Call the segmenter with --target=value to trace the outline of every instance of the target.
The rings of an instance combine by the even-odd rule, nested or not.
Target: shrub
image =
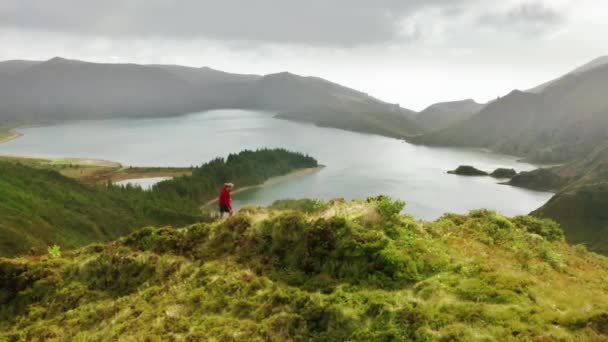
[[[380,196],[368,198],[368,202],[375,204],[379,214],[385,219],[389,219],[393,218],[397,215],[403,210],[405,206],[405,202],[397,200],[392,200],[389,196],[380,195]]]
[[[313,213],[325,210],[328,206],[327,202],[319,199],[284,199],[275,201],[269,208],[279,210],[296,210],[301,211],[307,213]]]
[[[541,236],[550,241],[560,241],[564,240],[564,233],[559,224],[549,219],[540,219],[535,217],[529,216],[518,216],[513,219],[513,221],[517,226],[530,232]]]
[[[119,295],[124,295],[132,292],[139,286],[153,277],[155,273],[155,265],[152,260],[123,253],[115,253],[111,254],[102,254],[85,264],[79,272],[80,280],[88,285],[91,289],[106,291]]]
[[[55,244],[56,245],[50,246],[47,249],[47,250],[49,254],[52,258],[57,258],[61,257],[61,250],[59,246]]]
[[[507,218],[493,211],[483,209],[481,210],[477,210],[471,211],[469,215],[470,219],[466,224],[485,233],[490,240],[484,241],[490,244],[500,243],[505,240],[515,229],[515,225]]]
[[[556,270],[561,270],[564,266],[563,259],[562,255],[554,251],[548,246],[542,250],[541,254],[541,258]]]
[[[476,302],[484,302],[504,304],[505,303],[516,303],[521,301],[525,298],[522,295],[526,292],[530,283],[523,279],[510,275],[491,273],[486,273],[476,277],[462,280],[456,289],[457,294],[463,299]]]

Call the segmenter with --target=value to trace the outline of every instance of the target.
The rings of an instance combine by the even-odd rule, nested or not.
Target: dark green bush
[[[405,206],[405,202],[397,200],[394,200],[387,196],[381,195],[380,196],[367,198],[367,201],[376,205],[378,212],[383,218],[388,219],[394,218],[397,215],[403,210]]]
[[[307,213],[313,213],[321,211],[327,208],[328,204],[324,201],[319,199],[284,199],[275,201],[269,208],[279,210],[295,210]]]
[[[88,285],[91,289],[111,292],[117,295],[125,295],[132,292],[139,286],[145,282],[152,279],[155,274],[155,264],[150,260],[123,252],[124,253],[103,253],[83,266],[79,273],[79,277],[82,282]]]
[[[513,221],[517,226],[530,232],[541,236],[550,241],[561,241],[565,239],[564,233],[559,224],[552,220],[548,219],[540,219],[535,217],[529,216],[518,216],[513,219]]]

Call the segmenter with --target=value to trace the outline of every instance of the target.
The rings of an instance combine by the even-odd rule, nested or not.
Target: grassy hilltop
[[[113,243],[91,245],[63,255],[0,260],[0,340],[103,340],[129,336],[132,340],[319,341],[498,340],[563,341],[604,340],[608,338],[608,259],[564,242],[560,228],[551,221],[527,217],[507,218],[490,211],[474,211],[467,215],[448,214],[434,222],[421,222],[399,214],[402,204],[383,197],[351,202],[336,200],[328,203],[310,200],[282,201],[269,208],[246,208],[232,219],[192,225],[180,229],[145,227]]]

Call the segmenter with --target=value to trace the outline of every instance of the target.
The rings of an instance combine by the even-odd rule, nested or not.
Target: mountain
[[[233,74],[215,70],[207,67],[195,68],[171,65],[108,64],[83,62],[56,57],[44,62],[0,62],[0,123],[43,123],[66,120],[175,116],[187,113],[223,108],[236,108],[273,111],[281,118],[310,122],[319,125],[370,133],[401,137],[419,133],[418,125],[407,117],[412,112],[396,105],[385,103],[368,95],[319,78],[283,73],[262,76]]]
[[[476,211],[466,215],[447,215],[435,222],[419,222],[398,213],[404,205],[381,196],[363,201],[285,201],[269,208],[247,208],[231,219],[187,226],[182,229],[146,227],[110,244],[96,244],[71,252],[54,251],[47,256],[0,259],[0,340],[31,340],[40,337],[56,340],[133,340],[238,341],[471,341],[475,340],[602,341],[608,337],[607,259],[564,243],[559,227],[553,222],[529,217],[507,218],[489,211]]]
[[[415,134],[419,130],[418,125],[408,118],[413,112],[392,104],[385,103],[366,94],[316,77],[303,77],[286,72],[266,76],[256,81],[256,85],[246,97],[245,106],[278,112],[277,117],[287,119],[310,122],[323,126],[343,128],[350,130],[399,137]]]
[[[41,63],[36,61],[18,60],[10,60],[6,61],[0,62],[0,77],[7,75],[14,74],[39,63]]]
[[[591,152],[595,147],[608,139],[608,97],[604,95],[608,86],[608,64],[589,70],[566,76],[547,87],[543,92],[538,94],[516,91],[490,103],[474,116],[444,129],[413,138],[412,142],[435,145],[489,148],[499,152],[521,156],[536,162],[559,163],[569,161]]]
[[[527,90],[527,92],[538,93],[543,92],[546,88],[555,83],[570,75],[576,74],[588,71],[601,66],[608,65],[608,56],[603,56],[595,59],[590,62],[585,64],[554,80],[549,81],[542,84],[534,88]]]
[[[433,131],[446,128],[458,122],[469,118],[480,111],[485,105],[480,104],[471,99],[467,99],[467,100],[448,102],[437,103],[430,106],[415,116],[417,122],[424,131]]]
[[[0,117],[5,121],[32,123],[61,120],[90,119],[102,119],[116,117],[154,117],[180,114],[196,110],[199,106],[195,90],[185,81],[163,69],[131,64],[109,64],[89,63],[58,58],[54,58],[48,61],[37,64],[13,74],[0,78]]]
[[[197,68],[175,65],[158,65],[148,65],[150,66],[166,70],[178,77],[191,83],[192,84],[200,86],[222,83],[244,83],[256,81],[263,76],[253,75],[237,74],[225,72],[206,67]]]
[[[560,191],[545,204],[540,208],[534,211],[532,215],[545,218],[549,218],[558,222],[563,226],[569,242],[579,244],[583,244],[593,251],[604,254],[608,254],[608,210],[608,182],[601,182],[570,187]]]
[[[561,187],[548,203],[532,213],[533,215],[553,219],[561,224],[569,241],[573,243],[584,243],[589,249],[599,253],[608,254],[608,215],[606,209],[608,205],[608,143],[598,147],[590,154],[565,165],[552,168],[544,172],[551,172],[551,178],[558,177]]]
[[[508,184],[531,189],[557,192],[549,202],[533,212],[532,215],[554,220],[562,226],[569,242],[587,245],[590,250],[604,254],[608,254],[608,215],[606,215],[606,207],[608,203],[608,142],[597,147],[589,154],[563,165],[539,169],[521,173],[512,178]]]

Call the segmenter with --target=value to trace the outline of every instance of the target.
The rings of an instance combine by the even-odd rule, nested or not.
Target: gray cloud
[[[523,3],[504,12],[500,13],[489,13],[481,16],[478,21],[482,24],[500,29],[514,29],[525,34],[534,33],[544,33],[546,30],[565,22],[565,16],[555,9],[549,7],[541,2],[536,1]]]
[[[202,38],[232,41],[248,41],[333,46],[348,46],[378,44],[390,41],[416,39],[416,34],[410,36],[399,27],[403,19],[424,9],[434,7],[448,9],[476,0],[307,0],[224,0],[220,1],[204,0],[107,0],[103,1],[59,0],[48,1],[36,0],[4,0],[0,5],[0,28],[38,30],[118,37]]]

